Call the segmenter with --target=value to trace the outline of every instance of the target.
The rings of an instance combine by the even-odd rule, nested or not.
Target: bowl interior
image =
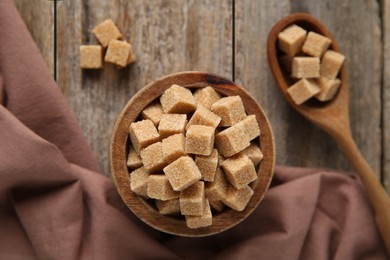
[[[251,95],[245,89],[222,77],[216,75],[200,72],[183,72],[164,77],[147,85],[133,96],[122,111],[118,118],[113,131],[110,155],[112,175],[116,186],[123,200],[130,210],[144,222],[158,230],[175,235],[186,236],[205,236],[219,233],[236,225],[246,218],[258,205],[263,198],[266,191],[272,179],[275,161],[275,153],[274,140],[270,124],[263,111]],[[254,194],[250,200],[244,211],[238,212],[230,209],[226,209],[221,213],[213,215],[213,224],[208,227],[196,229],[191,229],[187,227],[183,218],[166,216],[159,213],[153,204],[133,193],[130,189],[129,171],[126,164],[128,149],[129,136],[128,134],[129,126],[132,122],[137,121],[140,113],[146,106],[158,98],[171,84],[176,84],[191,88],[196,88],[210,86],[225,96],[238,95],[242,98],[247,114],[255,114],[260,128],[261,134],[257,141],[260,142],[262,152],[264,157],[257,169],[258,177],[256,181],[251,184]]]

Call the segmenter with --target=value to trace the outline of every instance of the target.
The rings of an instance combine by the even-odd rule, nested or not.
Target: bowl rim
[[[119,115],[117,120],[113,129],[110,147],[110,164],[112,176],[117,190],[127,207],[141,220],[150,226],[160,231],[175,235],[190,237],[202,237],[216,234],[234,227],[250,215],[259,205],[268,189],[274,174],[275,158],[275,146],[274,137],[270,123],[263,110],[250,93],[243,88],[228,79],[215,74],[197,71],[185,71],[165,76],[148,84],[137,92],[127,103]],[[128,130],[130,123],[138,119],[140,113],[146,106],[154,101],[172,84],[176,84],[191,88],[210,86],[225,96],[238,95],[242,98],[246,111],[250,114],[255,114],[261,131],[260,137],[258,137],[264,157],[261,162],[257,170],[258,177],[256,181],[251,184],[254,194],[251,198],[246,208],[240,212],[228,209],[223,212],[213,216],[213,224],[208,227],[193,229],[187,227],[184,220],[169,216],[163,215],[156,210],[146,201],[133,193],[130,189],[129,171],[126,164],[127,154]],[[145,96],[154,98],[149,100]]]

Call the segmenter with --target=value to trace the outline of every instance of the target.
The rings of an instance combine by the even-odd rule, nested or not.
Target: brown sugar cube
[[[203,209],[205,202],[205,193],[204,182],[202,181],[197,181],[197,182],[193,184],[189,187],[181,191],[179,200],[180,202],[180,206],[181,214],[184,215],[195,215],[199,216],[203,214]]]
[[[306,38],[306,30],[296,25],[291,25],[278,34],[278,45],[281,50],[291,57],[296,55],[301,49],[302,45],[304,42]]]
[[[218,212],[222,212],[225,208],[225,204],[220,200],[209,200],[209,203],[212,209]]]
[[[210,199],[211,200],[220,200],[226,196],[227,189],[229,185],[229,183],[224,173],[221,168],[218,167],[216,171],[215,178],[213,182],[210,182],[206,183],[206,190],[205,188],[206,197]]]
[[[157,127],[163,114],[163,112],[162,107],[160,103],[156,102],[157,103],[153,103],[145,108],[142,112],[142,118],[151,120],[156,127]]]
[[[328,38],[317,33],[313,32],[309,32],[304,43],[302,47],[302,51],[307,54],[311,56],[317,57],[321,57],[325,52],[328,48],[331,42],[332,41]]]
[[[320,88],[316,82],[315,80],[305,79],[301,79],[293,85],[287,89],[287,91],[294,102],[295,104],[299,105],[303,103],[320,92]]]
[[[211,106],[211,110],[216,114],[221,117],[221,120],[220,125],[223,126],[231,126],[237,123],[246,117],[245,109],[242,101],[240,97],[238,96],[228,96],[230,97],[226,97],[222,98],[216,102]]]
[[[251,160],[244,153],[240,153],[227,159],[226,159],[222,165],[224,171],[228,180],[235,188],[240,189],[253,181],[257,179],[257,174],[254,166]]]
[[[242,124],[237,124],[230,127],[217,134],[215,138],[215,143],[219,153],[225,157],[229,157],[240,152],[250,145],[250,141],[249,137]]]
[[[133,146],[137,153],[139,154],[141,149],[149,145],[158,141],[160,136],[159,135],[156,128],[151,120],[144,120],[140,121],[131,123],[130,127],[129,128],[130,138]]]
[[[214,144],[214,128],[209,126],[197,125],[191,125],[188,129],[186,133],[185,151],[188,153],[201,155],[205,155],[207,156],[211,154]]]
[[[331,50],[327,50],[329,51],[326,51],[321,61],[320,75],[323,77],[330,79],[334,79],[336,78],[343,63],[345,59],[345,56],[340,53]]]
[[[99,45],[83,45],[81,46],[80,47],[80,67],[84,69],[99,69],[103,67],[103,56],[102,47]]]
[[[340,88],[341,82],[339,79],[328,79],[321,77],[317,80],[317,81],[320,88],[320,92],[315,96],[318,100],[323,101],[323,102],[328,101],[334,98],[337,93],[338,89]]]
[[[169,182],[167,176],[163,175],[151,175],[148,177],[147,184],[147,194],[149,198],[165,201],[177,198],[179,198],[180,194],[179,192],[173,190],[172,187]]]
[[[204,227],[211,226],[212,224],[212,214],[209,202],[206,198],[205,203],[203,210],[203,214],[200,216],[189,215],[185,215],[185,218],[187,227],[194,229]]]
[[[149,172],[144,168],[146,167],[142,167],[137,169],[130,173],[130,189],[135,193],[143,197],[148,198],[147,191],[147,185],[148,177],[150,176]]]
[[[258,123],[255,115],[250,115],[248,116],[238,123],[236,123],[242,125],[246,132],[249,138],[249,140],[252,140],[257,137],[260,136],[260,131]]]
[[[182,191],[201,179],[202,176],[200,172],[192,158],[188,156],[183,156],[166,166],[163,170],[169,181],[175,191]]]
[[[218,153],[217,149],[213,149],[211,155],[208,156],[198,155],[195,156],[195,162],[202,175],[202,179],[205,181],[209,181],[210,182],[214,181],[214,179],[216,171],[218,164]]]
[[[131,45],[125,41],[115,40],[111,40],[108,46],[107,51],[105,55],[104,61],[107,62],[115,64],[121,67],[126,67],[127,64],[128,66],[128,57],[130,53],[131,47]]]
[[[221,117],[212,112],[201,105],[198,105],[197,109],[196,110],[189,121],[186,127],[187,129],[192,125],[204,125],[213,127],[215,129],[221,121]]]
[[[221,167],[223,162],[226,158],[225,158],[220,154],[218,154],[218,166]]]
[[[93,33],[104,48],[108,46],[110,41],[114,39],[120,39],[122,36],[121,32],[118,29],[112,20],[108,19],[107,19],[95,27],[92,31]]]
[[[157,142],[153,144],[152,144],[141,150],[140,155],[144,166],[148,171],[153,172],[159,171],[167,165],[166,161],[164,159],[163,153],[162,142]]]
[[[180,204],[179,199],[174,199],[165,201],[157,200],[156,199],[155,204],[160,214],[167,215],[171,215],[180,214]]]
[[[161,138],[165,138],[171,135],[179,133],[184,133],[187,121],[187,116],[184,114],[162,114],[160,122],[158,128]]]
[[[259,146],[253,143],[251,143],[251,145],[245,149],[243,151],[244,154],[247,155],[252,162],[255,167],[258,165],[263,158],[263,154],[260,149]]]
[[[162,140],[162,145],[164,160],[168,163],[170,163],[174,161],[180,157],[186,155],[185,148],[185,139],[184,135],[180,133],[181,134],[176,134],[168,137]]]
[[[221,95],[211,87],[209,86],[207,87],[201,88],[195,91],[194,96],[198,105],[201,105],[210,110],[211,109],[211,105],[217,101],[221,98]]]
[[[141,159],[134,149],[134,148],[130,146],[129,151],[129,152],[127,160],[127,167],[129,167],[131,169],[135,169],[141,167],[143,164]]]
[[[230,186],[227,191],[227,193],[226,197],[222,199],[223,203],[229,207],[237,211],[243,211],[254,193],[252,189],[248,186],[244,186],[243,188],[239,189],[237,189],[232,186]]]
[[[196,109],[196,101],[190,90],[178,85],[174,84],[169,88],[161,95],[160,100],[162,106],[165,113],[180,113],[184,114],[192,112]]]
[[[291,76],[295,78],[316,78],[320,76],[320,59],[316,57],[294,57],[292,60],[292,71]]]

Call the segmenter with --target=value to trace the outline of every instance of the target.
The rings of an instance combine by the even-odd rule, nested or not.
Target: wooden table
[[[390,0],[349,0],[297,1],[241,0],[235,2],[231,0],[115,0],[74,1],[62,0],[57,3],[57,82],[73,109],[105,175],[110,176],[108,153],[112,129],[119,112],[135,92],[148,83],[164,75],[185,70],[200,70],[216,73],[231,79],[233,72],[232,65],[233,51],[235,59],[234,73],[236,82],[249,90],[265,110],[272,124],[276,140],[277,164],[298,166],[327,167],[350,171],[351,166],[330,137],[307,121],[288,106],[276,85],[268,67],[266,52],[267,35],[274,23],[292,12],[308,12],[322,21],[334,35],[347,58],[346,62],[350,89],[350,111],[352,132],[358,146],[390,193]],[[106,18],[112,18],[129,41],[133,44],[137,57],[137,63],[120,71],[107,63],[101,71],[82,71],[79,67],[79,45],[98,43],[91,32],[92,28]],[[54,18],[53,1],[43,0],[15,0],[19,10],[50,69],[54,70],[53,22]],[[231,20],[235,19],[235,34],[233,40]]]

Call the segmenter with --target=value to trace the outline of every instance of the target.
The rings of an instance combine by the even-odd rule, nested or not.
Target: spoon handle
[[[360,152],[349,131],[334,133],[333,136],[359,175],[367,193],[374,210],[376,222],[388,253],[390,256],[390,200],[385,190],[375,175],[373,169],[369,165]]]

